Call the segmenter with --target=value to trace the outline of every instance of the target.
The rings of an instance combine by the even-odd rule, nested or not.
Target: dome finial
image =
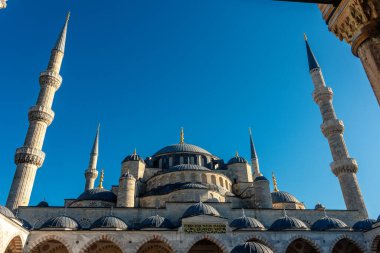
[[[181,127],[180,136],[180,144],[184,144],[184,129],[185,128]]]
[[[235,156],[235,157],[239,157],[238,151],[236,149]]]
[[[273,171],[272,174],[272,178],[274,187],[274,191],[277,192],[279,191],[277,186],[277,182],[276,177]]]
[[[135,147],[133,154],[133,155],[137,155],[137,151]]]
[[[104,169],[102,169],[100,179],[98,188],[101,189],[103,189],[104,173]]]
[[[304,40],[307,41],[308,39],[306,33],[304,33]]]

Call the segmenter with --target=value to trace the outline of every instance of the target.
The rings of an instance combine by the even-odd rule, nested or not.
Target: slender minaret
[[[348,210],[358,210],[362,215],[366,217],[368,216],[365,204],[358,183],[356,175],[358,168],[356,160],[350,157],[343,137],[344,125],[342,121],[337,118],[332,102],[333,93],[331,88],[326,86],[322,72],[320,67],[309,45],[306,35],[305,36],[306,47],[310,73],[314,86],[313,98],[320,108],[323,120],[321,127],[322,133],[328,140],[333,159],[333,162],[330,164],[332,172],[338,177],[345,202],[346,206]]]
[[[262,176],[261,172],[260,171],[258,159],[255,148],[252,135],[251,128],[249,128],[250,139],[250,143],[251,159],[252,166],[254,170],[254,177],[261,176]]]
[[[51,52],[50,60],[46,71],[42,72],[39,79],[40,85],[40,92],[35,106],[31,107],[28,114],[29,122],[29,128],[23,146],[16,150],[15,158],[16,170],[9,194],[6,206],[12,210],[16,209],[20,206],[27,206],[29,202],[34,182],[37,169],[43,165],[45,154],[42,150],[44,140],[47,128],[52,122],[54,117],[54,113],[51,109],[55,93],[59,88],[62,82],[62,78],[59,74],[64,54],[67,29],[69,18],[68,14],[64,25],[60,35],[54,47]]]
[[[99,124],[96,134],[92,148],[90,155],[90,159],[88,167],[84,174],[86,179],[85,190],[86,191],[94,188],[94,184],[96,179],[98,175],[97,166],[98,156],[99,144],[99,140],[100,126]]]

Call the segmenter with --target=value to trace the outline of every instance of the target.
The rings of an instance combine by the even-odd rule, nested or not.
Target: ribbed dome
[[[246,159],[237,155],[235,157],[231,158],[228,162],[228,164],[244,163],[248,163]]]
[[[90,229],[105,230],[127,230],[128,226],[127,225],[124,221],[117,217],[113,216],[103,216],[97,220],[91,225]]]
[[[146,162],[137,154],[132,154],[127,156],[126,156],[122,162],[123,163],[129,161],[140,161],[144,163]]]
[[[23,227],[29,230],[32,229],[32,225],[27,221],[23,219],[19,219],[19,220],[22,224]]]
[[[37,206],[38,207],[49,207],[49,206],[48,202],[44,201],[42,201],[38,203]]]
[[[308,226],[302,221],[298,219],[293,217],[289,217],[285,215],[285,217],[283,217],[275,221],[271,226],[269,230],[277,231],[286,230],[308,230]]]
[[[230,252],[233,253],[273,253],[273,251],[268,247],[260,243],[254,242],[247,242],[245,243],[237,246]]]
[[[110,202],[116,203],[117,197],[114,193],[110,191],[103,188],[95,188],[86,191],[79,196],[76,201],[89,200],[94,200]]]
[[[41,229],[62,229],[75,230],[80,229],[80,226],[77,221],[72,218],[65,215],[61,216],[51,218],[44,223],[41,227]]]
[[[204,185],[196,183],[187,183],[183,185],[178,189],[209,189]]]
[[[199,165],[191,164],[180,164],[182,165],[177,165],[169,168],[168,170],[171,171],[175,171],[192,170],[207,171],[211,170],[207,168]]]
[[[350,228],[342,221],[338,219],[329,217],[324,217],[320,219],[316,221],[315,221],[311,227],[312,230],[317,231],[339,230],[349,230]]]
[[[283,191],[275,191],[271,193],[272,199],[272,203],[300,203],[300,201],[295,197],[291,194]]]
[[[204,149],[194,145],[185,143],[182,143],[178,144],[174,144],[163,148],[154,154],[154,156],[163,155],[163,154],[182,153],[198,153],[207,155],[211,155],[211,153],[210,153]]]
[[[267,181],[269,180],[265,177],[263,176],[259,176],[257,177],[256,177],[254,181]]]
[[[154,228],[161,228],[170,229],[174,227],[171,222],[167,218],[159,216],[160,215],[156,215],[146,218],[141,224],[141,229]]]
[[[325,210],[325,206],[320,203],[318,203],[316,204],[314,209],[317,210]]]
[[[185,211],[182,218],[184,218],[201,215],[207,215],[219,217],[220,215],[218,211],[213,207],[209,205],[202,203],[204,202],[199,202],[199,203],[192,205]]]
[[[373,219],[366,219],[359,221],[354,224],[353,226],[353,230],[356,231],[368,231],[372,229],[374,224],[378,222],[377,221]]]
[[[265,228],[262,224],[261,222],[256,219],[249,217],[243,216],[233,220],[229,226],[238,229],[245,229],[245,228],[257,230],[264,230]]]
[[[0,213],[9,218],[15,218],[15,217],[12,211],[11,210],[4,206],[1,206],[0,204]]]

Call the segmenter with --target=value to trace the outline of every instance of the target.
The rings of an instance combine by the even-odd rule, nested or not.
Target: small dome
[[[359,221],[354,224],[352,228],[353,228],[354,231],[368,231],[372,229],[373,228],[373,224],[377,223],[377,221],[373,219],[365,219],[360,221]]]
[[[259,177],[256,177],[254,181],[269,181],[266,177],[262,176],[257,176]]]
[[[338,230],[349,230],[350,228],[342,221],[338,219],[329,217],[326,216],[316,221],[312,224],[311,229],[315,231],[319,231]]]
[[[129,161],[140,161],[144,163],[146,162],[135,152],[133,154],[126,156],[122,162],[123,163]]]
[[[38,203],[36,207],[49,207],[49,206],[48,202],[44,201],[42,201]]]
[[[178,189],[209,189],[204,185],[196,183],[187,183],[183,185]]]
[[[0,204],[0,213],[9,218],[15,218],[15,217],[12,211],[11,210],[4,206],[1,206]]]
[[[320,203],[317,203],[315,206],[314,210],[325,210],[326,209],[325,206]]]
[[[22,224],[23,227],[29,230],[32,229],[32,225],[27,221],[23,219],[19,219],[19,220]]]
[[[117,199],[117,196],[112,192],[106,189],[102,188],[95,188],[86,191],[79,196],[76,201],[90,200],[94,200],[110,202],[116,203]]]
[[[298,219],[293,217],[289,217],[285,215],[285,217],[283,217],[275,221],[271,226],[269,230],[277,231],[286,230],[307,230],[309,229],[307,225],[302,221]]]
[[[170,229],[174,227],[171,222],[167,218],[159,216],[160,215],[156,215],[146,218],[141,224],[141,229],[154,228],[159,228]]]
[[[162,155],[166,154],[179,153],[196,153],[208,155],[210,156],[212,154],[210,153],[204,149],[194,145],[185,143],[180,143],[178,144],[171,145],[163,148],[154,154],[154,156]]]
[[[60,229],[75,230],[80,229],[80,226],[77,221],[72,218],[65,215],[61,216],[51,218],[44,223],[41,227],[41,229]]]
[[[185,211],[182,218],[184,218],[201,215],[207,215],[219,217],[220,215],[218,211],[213,207],[209,205],[202,203],[204,202],[199,202],[199,203],[192,205]]]
[[[275,191],[271,193],[272,199],[272,203],[300,203],[300,201],[295,197],[291,194],[283,191]]]
[[[260,243],[256,242],[246,242],[246,243],[239,245],[232,249],[231,253],[273,253],[273,251],[268,247]]]
[[[211,170],[207,168],[199,165],[191,164],[180,164],[182,165],[177,165],[169,168],[168,170],[171,171],[179,171],[190,170],[205,171],[209,171]]]
[[[121,219],[117,217],[113,216],[103,216],[95,221],[91,226],[90,229],[103,230],[127,230],[128,227],[126,223]]]
[[[246,159],[242,157],[237,154],[236,155],[236,156],[232,158],[228,161],[228,164],[245,163],[248,163]]]
[[[249,217],[243,216],[233,220],[229,226],[238,229],[247,229],[261,230],[265,230],[265,228],[262,224],[261,222],[256,219]]]

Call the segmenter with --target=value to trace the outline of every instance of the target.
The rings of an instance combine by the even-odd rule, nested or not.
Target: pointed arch
[[[244,242],[257,242],[262,244],[270,248],[274,253],[278,253],[278,251],[273,247],[272,246],[269,241],[262,236],[260,235],[249,235],[244,238]]]
[[[371,253],[380,253],[380,235],[378,235],[372,240],[371,249]]]
[[[52,244],[56,245],[55,250],[61,250],[56,252],[58,252],[73,253],[72,249],[70,245],[67,241],[60,237],[56,235],[49,235],[42,237],[39,239],[30,244],[26,252],[38,253],[39,251],[38,247],[45,245]]]
[[[176,248],[175,247],[166,237],[159,235],[154,234],[154,235],[149,236],[147,237],[136,246],[135,251],[138,252],[146,245],[148,245],[149,242],[161,242],[165,245],[160,245],[162,246],[167,245],[166,250],[171,250],[168,252],[177,252]]]
[[[287,253],[300,253],[304,252],[315,253],[320,253],[323,251],[322,250],[317,243],[310,238],[306,236],[302,235],[296,235],[291,238],[288,242],[288,243],[286,247],[284,247],[284,252]]]
[[[339,236],[332,242],[329,252],[336,253],[344,252],[345,253],[351,253],[351,252],[347,252],[347,250],[343,251],[339,251],[339,243],[346,243],[351,244],[357,248],[357,251],[352,252],[353,253],[362,253],[366,252],[365,247],[360,243],[348,235],[346,234],[344,234]]]
[[[103,250],[111,248],[122,253],[124,253],[123,248],[124,248],[122,243],[114,237],[107,234],[104,234],[99,236],[92,239],[85,244],[79,252],[82,253],[89,253],[102,252]],[[95,248],[94,244],[95,245],[97,246]],[[99,243],[99,245],[96,244]]]
[[[23,243],[21,237],[17,235],[18,236],[13,236],[11,240],[8,243],[5,250],[5,253],[22,253],[23,249]]]
[[[207,234],[203,235],[196,236],[185,248],[185,251],[183,252],[189,252],[192,247],[197,243],[203,240],[205,240],[209,241],[213,243],[220,248],[221,252],[226,253],[228,253],[229,252],[226,247],[222,242],[211,235]]]

